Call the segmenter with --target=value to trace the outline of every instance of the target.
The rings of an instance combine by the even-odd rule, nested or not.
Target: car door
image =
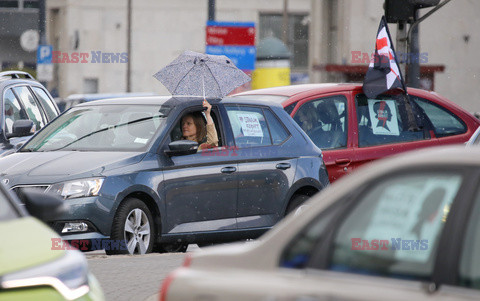
[[[458,268],[449,273],[453,275],[454,282],[439,287],[438,294],[446,297],[451,296],[460,297],[469,297],[472,299],[480,299],[480,191],[478,187],[479,178],[477,173],[473,178],[475,190],[473,194],[473,201],[471,205],[464,206],[466,211],[470,212],[469,217],[464,223],[458,223],[460,227],[464,227],[458,233],[465,233],[459,237],[461,242],[457,244],[455,250],[459,256],[451,256],[458,259]]]
[[[296,108],[292,113],[293,118],[307,134],[310,138],[322,151],[323,157],[328,173],[330,182],[334,181],[350,172],[352,169],[350,165],[354,161],[353,138],[353,131],[349,121],[352,115],[352,106],[351,101],[348,101],[350,95],[346,93],[337,93],[335,94],[326,94],[319,96],[312,96],[302,100],[298,104]]]
[[[229,230],[236,228],[236,214],[238,183],[236,172],[238,168],[235,157],[229,156],[221,156],[222,152],[213,151],[222,149],[221,145],[216,149],[199,150],[196,154],[168,157],[164,171],[164,179],[163,194],[165,199],[166,209],[167,228],[163,233],[175,234],[180,233]],[[176,119],[163,148],[168,149],[168,143],[172,141],[172,137],[178,137],[181,116],[188,111],[183,111]],[[224,141],[223,129],[219,126],[222,120],[217,119],[217,110],[215,106],[212,110],[212,116],[216,122],[216,128],[220,141]]]
[[[334,299],[349,300],[385,300],[386,296],[393,296],[397,299],[423,300],[430,297],[442,300],[451,300],[452,295],[435,293],[436,286],[430,286],[437,279],[437,275],[454,271],[442,271],[437,265],[443,266],[454,260],[446,247],[457,242],[456,235],[452,230],[464,217],[463,193],[471,188],[470,175],[464,171],[444,168],[403,172],[381,178],[339,200],[312,220],[280,253],[279,270],[284,278],[291,278],[294,286],[298,286],[296,297],[303,296],[316,300],[326,295]],[[317,283],[318,290],[313,289],[313,283]]]
[[[12,129],[13,123],[17,120],[25,119],[29,119],[26,111],[22,105],[18,97],[14,93],[12,88],[6,88],[3,93],[3,113],[4,118],[2,122],[2,128],[5,135],[12,133]],[[12,146],[5,147],[6,149],[14,146],[19,145],[26,141],[29,137],[13,137],[5,141],[6,144],[10,144]]]
[[[269,108],[263,107],[236,105],[230,105],[225,107],[235,143],[236,155],[238,162],[238,170],[237,175],[238,179],[237,224],[239,229],[263,227],[269,227],[276,223],[283,216],[286,196],[295,176],[297,158],[288,156],[281,148],[294,147],[289,140],[290,134],[278,118]]]
[[[391,96],[385,95],[381,96],[377,99],[368,99],[363,93],[359,93],[354,96],[356,112],[354,126],[357,134],[354,160],[351,165],[353,169],[371,161],[403,152],[420,148],[438,145],[438,140],[432,138],[433,132],[425,118],[422,111],[413,106],[417,116],[416,120],[419,130],[409,130],[404,102],[399,96]]]

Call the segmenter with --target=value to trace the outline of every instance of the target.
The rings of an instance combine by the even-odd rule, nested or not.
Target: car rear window
[[[451,112],[446,109],[439,106],[425,99],[417,97],[412,97],[413,101],[415,101],[425,112],[427,116],[433,124],[434,128],[435,135],[438,137],[442,137],[460,134],[465,133],[467,129],[466,125],[457,117]]]

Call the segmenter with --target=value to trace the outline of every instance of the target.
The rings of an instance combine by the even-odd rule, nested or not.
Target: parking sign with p
[[[37,64],[51,64],[52,62],[52,53],[53,49],[52,45],[39,45],[37,51]]]

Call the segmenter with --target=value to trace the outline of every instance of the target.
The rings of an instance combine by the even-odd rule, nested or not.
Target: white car
[[[466,144],[468,146],[476,146],[480,144],[480,127],[478,127],[476,131],[474,133],[470,138]]]
[[[300,300],[304,301],[327,300],[480,300],[480,149],[457,147],[423,149],[376,162],[336,182],[307,202],[306,210],[289,216],[256,242],[214,247],[188,254],[183,266],[171,273],[163,282],[160,293],[160,301],[189,300]]]

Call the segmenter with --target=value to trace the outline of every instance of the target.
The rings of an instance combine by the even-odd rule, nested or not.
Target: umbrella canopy
[[[223,55],[209,55],[190,51],[186,51],[154,75],[153,76],[163,84],[172,95],[197,96],[212,98],[222,98],[236,88],[250,81],[250,77],[241,70],[237,68],[229,58]]]

